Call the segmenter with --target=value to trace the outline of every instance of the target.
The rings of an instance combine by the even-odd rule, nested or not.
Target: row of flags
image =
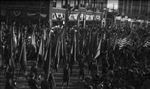
[[[53,30],[51,29],[43,29],[42,31],[42,35],[40,35],[40,43],[38,48],[37,44],[38,44],[36,40],[35,30],[34,30],[33,30],[31,38],[31,44],[38,52],[36,65],[41,68],[43,68],[48,73],[51,68],[51,65],[52,61],[55,62],[55,63],[57,67],[62,59],[67,63],[71,60],[77,61],[79,56],[84,56],[89,59],[95,59],[97,58],[110,47],[113,47],[114,50],[117,44],[118,45],[120,49],[127,45],[132,45],[132,34],[129,35],[124,38],[119,38],[118,34],[113,37],[109,37],[107,32],[99,30],[99,29],[94,30],[92,29],[85,29],[69,28],[65,27],[63,28],[57,28]],[[27,59],[27,46],[26,48],[27,42],[26,37],[27,32],[27,28],[22,26],[23,27],[19,26],[18,28],[17,35],[15,32],[15,24],[14,24],[10,27],[9,32],[10,30],[10,36],[8,41],[10,42],[9,46],[10,52],[10,57],[9,59],[10,63],[9,65],[14,68],[15,68],[15,62],[14,64],[15,56],[14,58],[17,46],[20,50],[18,50],[19,56],[19,62],[23,70],[26,71]],[[0,56],[2,54],[1,50],[0,52]],[[0,44],[0,47],[2,47],[2,44]],[[2,37],[2,36],[0,33],[0,37]],[[37,27],[33,28],[35,29]],[[0,32],[1,33],[2,33],[1,31]]]
[[[43,36],[41,39],[39,49],[37,60],[37,66],[44,68],[44,70],[48,72],[47,69],[50,70],[52,60],[55,60],[57,67],[59,64],[61,59],[62,61],[62,58],[65,62],[65,64],[69,62],[71,60],[77,61],[79,56],[79,55],[83,55],[87,56],[90,55],[94,55],[91,57],[93,57],[97,58],[100,54],[100,49],[102,41],[102,38],[96,40],[92,40],[92,36],[94,36],[95,36],[96,39],[98,35],[99,34],[95,35],[96,33],[93,35],[92,34],[92,32],[91,32],[85,35],[89,36],[90,40],[86,39],[86,36],[81,36],[82,34],[86,34],[84,33],[83,33],[79,35],[79,31],[75,30],[75,29],[71,31],[72,32],[68,34],[66,28],[62,28],[64,29],[61,29],[53,31],[54,30],[50,30],[49,34],[48,32],[46,43],[44,44],[43,40]],[[70,34],[72,36],[69,39],[71,41],[68,41],[68,38]],[[98,46],[98,50],[93,53],[92,51],[96,49],[97,49]],[[88,51],[88,53],[87,54],[82,51]],[[55,35],[55,37],[51,36],[53,35],[55,34]],[[92,48],[95,46],[95,49]],[[56,31],[56,34],[55,33],[55,32]],[[94,43],[96,44],[93,44]]]
[[[1,32],[0,30],[1,36],[0,44],[1,50],[0,54],[1,56],[1,63],[5,63],[2,60],[2,58],[9,58],[4,60],[8,60],[10,62],[6,65],[10,65],[8,66],[14,69],[14,67],[15,69],[17,64],[15,63],[17,53],[19,54],[19,63],[21,67],[25,72],[26,70],[27,59],[26,56],[26,40],[25,35],[22,34],[24,34],[22,30],[24,29],[19,27],[21,26],[17,27],[19,28],[17,35],[16,32],[16,28],[15,23],[11,24],[13,25],[1,24]],[[7,38],[2,41],[2,31],[7,31],[7,33],[5,34]],[[3,49],[8,50],[6,54],[7,57],[2,57],[2,53],[4,52],[1,52],[5,50]],[[2,43],[4,43],[4,40],[8,43],[5,44],[5,48],[3,47],[2,49]]]

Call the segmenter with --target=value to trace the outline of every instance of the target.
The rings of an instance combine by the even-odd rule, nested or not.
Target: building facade
[[[132,18],[136,18],[145,19],[149,18],[150,14],[150,0],[117,0],[119,1],[118,4],[119,4],[118,7],[119,13],[124,16],[126,15],[127,16]]]
[[[28,19],[36,18],[37,16],[37,19],[41,18],[45,16],[47,20],[51,19],[52,22],[57,22],[58,19],[62,21],[61,22],[66,20],[66,17],[69,17],[69,21],[76,21],[79,16],[79,20],[84,21],[82,20],[90,21],[94,21],[92,20],[99,21],[100,21],[102,17],[102,13],[107,6],[107,0],[52,0],[48,1],[46,0],[36,1],[32,0],[28,1],[20,1],[10,2],[6,0],[7,1],[1,1],[0,8],[1,8],[1,12],[6,12],[7,15],[3,15],[3,16],[12,17],[13,15],[9,15],[11,14],[15,14],[14,15],[14,17],[18,18],[22,16],[22,17],[26,16],[28,16]],[[16,13],[21,13],[17,15],[16,14]],[[26,17],[25,18],[26,21]]]
[[[102,19],[102,13],[104,12],[104,8],[108,7],[107,6],[107,0],[53,0],[52,15],[52,21],[57,21],[57,18],[59,15],[61,19],[62,17],[62,21],[66,19],[65,17],[69,17],[69,21],[74,22],[76,23],[74,24],[78,24],[76,22],[78,19],[80,23],[81,22],[83,24],[82,22],[87,23],[90,21],[94,21],[98,22],[99,20],[99,23]],[[66,12],[67,9],[68,13],[68,14]],[[66,16],[67,14],[68,16]]]

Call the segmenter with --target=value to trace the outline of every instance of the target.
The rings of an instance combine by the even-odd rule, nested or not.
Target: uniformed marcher
[[[63,89],[64,84],[66,81],[67,85],[67,89],[69,85],[69,81],[70,75],[69,73],[70,73],[69,70],[68,64],[66,64],[63,69],[63,78],[62,89]]]
[[[5,89],[15,89],[15,87],[13,83],[12,79],[6,79]]]
[[[51,88],[50,87],[50,83],[48,81],[48,76],[46,75],[45,74],[44,79],[45,80],[41,81],[41,89],[53,89]]]
[[[29,75],[31,76],[30,77],[28,81],[29,87],[32,89],[38,89],[38,84],[36,80],[35,79],[35,74],[33,73]]]
[[[78,74],[79,72],[78,77],[78,83],[80,81],[80,77],[82,77],[82,82],[83,80],[85,75],[85,71],[84,67],[85,69],[85,65],[82,58],[81,60],[80,58],[79,63],[79,70]]]
[[[37,78],[37,70],[36,63],[33,64],[35,65],[32,65],[30,73],[32,74],[33,72],[35,75],[36,80]]]
[[[50,85],[50,89],[54,89],[53,88],[55,85],[55,80],[53,75],[51,71],[51,73],[49,75],[48,81]]]

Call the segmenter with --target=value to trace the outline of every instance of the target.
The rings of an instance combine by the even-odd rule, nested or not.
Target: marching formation
[[[58,71],[60,65],[63,65],[63,76],[62,89],[66,82],[68,87],[70,79],[72,75],[73,65],[78,64],[78,83],[83,83],[84,89],[146,89],[150,88],[150,54],[150,29],[135,26],[131,28],[129,27],[123,27],[119,28],[115,27],[107,27],[101,28],[98,24],[90,25],[86,26],[85,28],[74,26],[73,27],[63,26],[49,28],[47,24],[42,24],[40,27],[36,24],[25,25],[20,23],[8,23],[2,22],[0,32],[0,69],[5,71],[6,81],[6,85],[5,89],[14,89],[15,83],[14,78],[16,70],[14,69],[19,68],[21,73],[23,71],[24,76],[28,81],[29,87],[32,89],[37,89],[39,88],[36,83],[36,81],[41,81],[41,89],[53,89],[55,86],[54,77],[52,73],[53,70]],[[40,80],[37,72],[37,68],[43,69],[45,73],[44,80]],[[36,61],[35,64],[31,67],[31,71],[29,74],[27,71],[27,61]],[[98,65],[102,65],[99,68]]]

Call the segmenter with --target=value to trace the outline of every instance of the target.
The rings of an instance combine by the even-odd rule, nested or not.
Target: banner
[[[37,13],[27,13],[27,16],[37,16],[40,17],[38,16],[45,18],[47,17],[47,14]]]
[[[121,20],[123,18],[121,16],[117,16],[116,15],[115,20]]]
[[[55,13],[52,13],[52,20],[57,20]]]
[[[77,20],[78,14],[70,14],[69,19],[70,20]]]
[[[100,15],[96,15],[95,18],[95,20],[99,20],[100,22]]]
[[[27,13],[27,16],[33,16],[37,14],[38,13]]]
[[[89,20],[90,21],[94,19],[94,15],[86,15],[86,20]]]
[[[41,17],[46,18],[47,15],[45,14],[40,14]]]
[[[21,13],[21,11],[14,11],[14,14],[16,17],[20,15]]]
[[[55,13],[57,19],[64,20],[65,20],[65,14],[63,13]]]
[[[84,15],[85,14],[80,14],[80,16],[79,20],[82,21],[83,21]]]

